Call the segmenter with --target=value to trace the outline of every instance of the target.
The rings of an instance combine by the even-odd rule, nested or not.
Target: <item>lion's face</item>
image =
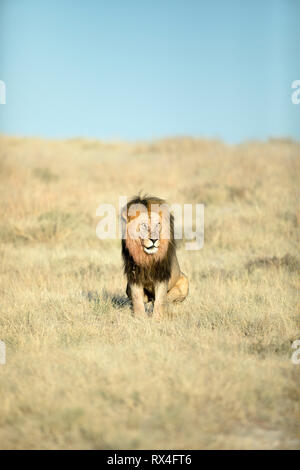
[[[160,244],[161,229],[162,225],[160,215],[154,212],[149,215],[145,213],[141,214],[137,228],[139,235],[138,239],[139,239],[144,251],[147,255],[152,255],[158,252]],[[132,225],[129,229],[131,232]]]
[[[156,203],[153,205],[149,204],[146,206],[142,204],[135,204],[130,206],[127,211],[126,222],[126,246],[137,264],[144,265],[163,259],[167,251],[170,239],[170,228],[169,215],[167,211]]]

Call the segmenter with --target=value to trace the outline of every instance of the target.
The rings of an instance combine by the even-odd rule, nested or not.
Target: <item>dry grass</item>
[[[219,142],[190,139],[170,139],[152,143],[112,144],[76,139],[64,143],[1,137],[0,198],[1,204],[0,247],[0,337],[7,344],[7,364],[0,367],[0,448],[28,449],[119,448],[216,448],[227,449],[300,448],[300,367],[291,363],[291,342],[300,338],[299,315],[300,232],[299,189],[300,145],[290,141],[274,140],[264,143],[254,142],[232,147]],[[118,241],[100,241],[96,236],[96,209],[101,202],[117,204],[119,195],[132,195],[141,189],[174,202],[205,202],[205,246],[200,252],[189,252],[180,244],[178,254],[182,267],[191,280],[189,298],[159,324],[150,319],[134,319],[124,296],[125,284]]]

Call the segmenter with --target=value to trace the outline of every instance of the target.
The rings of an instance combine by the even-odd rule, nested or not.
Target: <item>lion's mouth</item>
[[[144,251],[148,254],[155,254],[158,250],[158,248],[153,245],[152,247],[148,248],[147,249],[144,245]]]

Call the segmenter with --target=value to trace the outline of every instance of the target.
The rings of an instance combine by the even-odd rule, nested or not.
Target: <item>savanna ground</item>
[[[187,448],[228,449],[300,448],[300,366],[292,363],[292,341],[300,339],[299,292],[300,257],[298,252],[300,231],[299,192],[300,144],[287,140],[274,140],[229,146],[220,142],[190,139],[170,139],[149,143],[105,143],[77,139],[59,142],[5,137],[0,138],[0,190],[1,212],[0,237],[0,339],[6,342],[6,365],[0,365],[0,447],[16,449],[70,449],[79,448],[98,449]],[[134,318],[124,295],[126,282],[123,276],[119,240],[98,240],[95,233],[98,220],[96,210],[100,203],[114,203],[117,209],[119,195],[132,196],[140,190],[162,197],[173,203],[205,203],[205,247],[198,252],[185,251],[183,241],[178,244],[178,256],[182,269],[190,278],[190,295],[184,303],[171,308],[169,315],[160,322]]]

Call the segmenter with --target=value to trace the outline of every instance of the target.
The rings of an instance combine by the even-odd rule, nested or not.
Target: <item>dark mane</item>
[[[148,207],[149,203],[158,204],[162,204],[166,203],[166,201],[160,198],[153,196],[145,194],[144,195],[140,194],[137,194],[139,195],[133,197],[127,204],[127,210],[131,205],[136,204],[142,204],[147,207]]]

